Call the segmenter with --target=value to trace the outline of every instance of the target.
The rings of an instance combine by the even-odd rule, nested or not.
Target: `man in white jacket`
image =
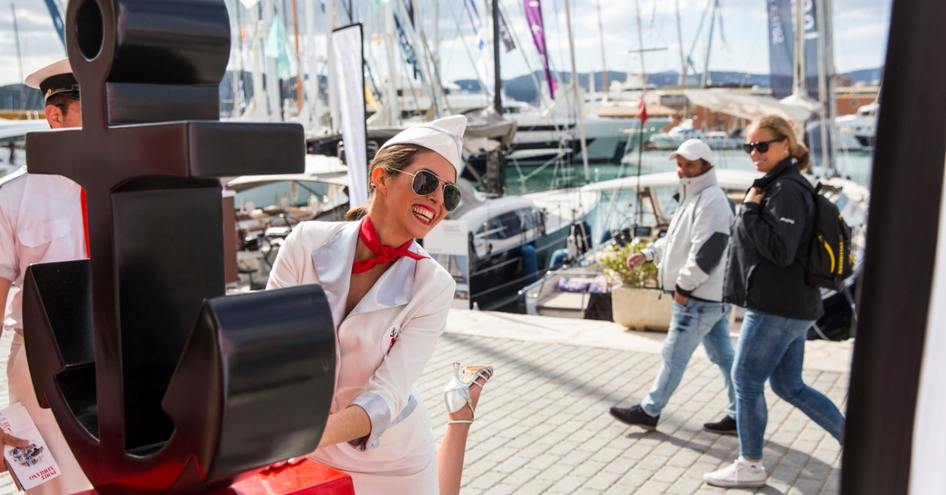
[[[728,392],[729,405],[723,420],[704,424],[705,430],[723,434],[736,434],[734,391],[730,375],[734,353],[728,330],[730,305],[722,302],[725,256],[729,243],[730,226],[733,216],[731,204],[717,183],[710,146],[697,139],[689,139],[670,156],[677,161],[677,171],[680,181],[678,196],[679,205],[673,217],[666,235],[641,252],[630,256],[627,261],[628,267],[633,270],[647,262],[656,262],[659,268],[659,280],[664,290],[673,294],[672,318],[663,349],[663,364],[653,387],[640,404],[629,407],[612,406],[610,412],[618,421],[653,431],[656,427],[662,410],[679,384],[692,354],[701,341],[709,357],[720,369]]]

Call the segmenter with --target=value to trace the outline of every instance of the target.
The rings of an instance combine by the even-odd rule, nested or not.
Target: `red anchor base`
[[[354,495],[353,481],[348,474],[318,463],[307,458],[299,463],[265,471],[248,478],[244,479],[225,490],[215,492],[210,495]],[[73,495],[95,495],[96,491],[92,490],[78,493]]]

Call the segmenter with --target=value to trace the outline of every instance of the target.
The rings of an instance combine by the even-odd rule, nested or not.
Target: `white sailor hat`
[[[402,131],[383,144],[379,150],[395,144],[414,144],[428,149],[441,155],[453,165],[459,175],[462,170],[462,141],[468,118],[462,115],[454,115],[445,117],[426,123],[414,125]]]
[[[44,100],[56,94],[68,93],[78,100],[79,94],[79,85],[72,71],[68,58],[63,58],[39,69],[28,75],[25,79],[24,83],[29,87],[42,90]]]

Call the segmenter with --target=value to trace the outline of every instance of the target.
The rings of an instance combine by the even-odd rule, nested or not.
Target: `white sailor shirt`
[[[26,271],[30,264],[66,261],[86,258],[86,248],[81,205],[81,187],[70,179],[61,176],[28,174],[25,166],[16,172],[0,179],[0,277],[12,281],[14,286],[22,288]],[[12,311],[3,323],[4,327],[22,330],[22,291],[17,291],[12,302]]]

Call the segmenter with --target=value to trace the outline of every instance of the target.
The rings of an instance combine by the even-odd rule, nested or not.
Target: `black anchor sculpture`
[[[75,456],[98,493],[199,493],[222,488],[270,463],[314,451],[323,432],[334,386],[335,344],[331,315],[323,290],[314,285],[225,297],[220,176],[301,172],[304,167],[304,142],[302,126],[289,124],[225,123],[218,121],[218,85],[227,64],[230,47],[229,15],[223,0],[71,0],[67,9],[67,52],[81,88],[83,128],[27,135],[29,172],[64,175],[87,189],[91,260],[34,265],[28,270],[24,292],[25,345],[39,404],[51,408]]]

